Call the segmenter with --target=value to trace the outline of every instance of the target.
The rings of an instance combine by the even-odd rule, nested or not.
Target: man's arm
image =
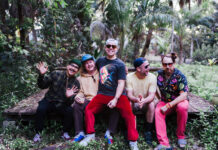
[[[186,92],[181,93],[176,99],[175,99],[164,106],[162,107],[161,108],[162,113],[165,113],[168,109],[169,106],[170,106],[170,108],[185,100],[187,99],[187,94],[189,93]],[[169,105],[168,107],[167,105],[169,104]]]
[[[118,101],[118,100],[122,94],[125,86],[125,80],[118,80],[118,85],[116,91],[115,97],[107,104],[108,107],[112,109],[112,108],[116,107],[116,105]]]
[[[131,102],[135,102],[136,103],[140,101],[140,98],[139,97],[135,97],[133,94],[133,90],[132,89],[128,89],[127,91],[127,95],[129,99]]]

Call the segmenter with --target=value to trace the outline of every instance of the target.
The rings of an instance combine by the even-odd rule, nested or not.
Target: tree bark
[[[148,32],[148,33],[145,44],[143,48],[143,50],[140,56],[140,57],[144,57],[146,54],[150,45],[151,40],[152,36],[153,29],[151,27]]]
[[[18,12],[19,25],[20,35],[20,44],[23,49],[25,46],[25,29],[23,28],[24,18],[22,11],[22,2],[21,1],[23,0],[17,0]]]
[[[181,36],[179,36],[179,47],[180,49],[179,54],[180,52],[179,57],[179,64],[182,64],[183,62],[183,42],[182,44],[183,37]]]

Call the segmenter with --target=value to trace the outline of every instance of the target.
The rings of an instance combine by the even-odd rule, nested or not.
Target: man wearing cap
[[[46,93],[44,98],[40,101],[37,109],[35,121],[36,133],[37,133],[34,138],[34,142],[39,142],[41,139],[39,134],[43,129],[44,121],[47,114],[51,112],[55,112],[63,116],[63,133],[62,138],[68,140],[70,137],[68,133],[70,130],[72,126],[73,116],[73,110],[71,106],[71,105],[74,100],[75,95],[77,94],[80,87],[79,81],[76,79],[75,75],[78,71],[81,65],[80,61],[76,59],[72,59],[66,67],[66,71],[56,71],[56,70],[52,72],[47,75],[45,75],[48,70],[48,69],[43,62],[39,62],[37,66],[37,68],[39,71],[38,84],[39,88],[44,89],[49,88],[48,92]]]
[[[84,116],[84,112],[85,108],[89,103],[92,99],[93,97],[97,95],[99,80],[99,73],[96,67],[94,57],[89,54],[85,54],[81,59],[82,65],[80,73],[80,75],[78,79],[80,83],[80,90],[78,94],[76,95],[74,104],[72,105],[73,109],[74,125],[76,135],[72,141],[70,142],[78,142],[82,140],[85,136],[83,124]],[[110,137],[110,133],[114,133],[116,132],[116,128],[119,120],[119,113],[116,109],[111,109],[109,113],[110,113],[109,120],[109,126],[105,134],[105,137],[108,143],[108,144],[112,144],[113,140],[108,137]]]
[[[114,39],[107,39],[105,49],[106,57],[101,57],[96,61],[96,65],[98,69],[100,74],[99,83],[98,93],[87,106],[85,110],[85,118],[86,130],[87,136],[79,144],[83,146],[87,146],[89,142],[95,139],[95,131],[94,127],[95,121],[95,115],[101,111],[103,106],[106,106],[112,109],[116,107],[119,111],[121,115],[124,119],[127,127],[128,133],[128,138],[131,149],[138,150],[137,144],[138,134],[135,123],[135,117],[132,111],[129,100],[125,94],[124,88],[125,84],[126,77],[125,64],[121,60],[117,58],[116,54],[118,50],[118,41]]]
[[[131,73],[127,75],[127,94],[129,99],[132,103],[132,107],[134,114],[138,111],[143,111],[143,113],[145,113],[146,120],[145,133],[145,138],[146,142],[150,145],[152,145],[152,132],[151,132],[155,109],[155,104],[153,100],[154,100],[157,84],[156,76],[153,74],[149,72],[149,62],[144,58],[140,57],[140,58],[135,59],[134,64],[136,71]]]

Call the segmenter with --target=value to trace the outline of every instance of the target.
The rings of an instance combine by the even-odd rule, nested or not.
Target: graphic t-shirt
[[[96,61],[96,65],[99,70],[99,83],[98,94],[101,94],[111,96],[115,96],[117,87],[118,85],[118,80],[126,80],[125,64],[119,59],[117,58],[113,60],[110,60],[105,57],[101,57]],[[122,93],[125,94],[125,92]]]
[[[188,86],[186,78],[182,73],[182,72],[175,68],[174,72],[168,80],[164,78],[165,75],[163,70],[160,70],[158,71],[157,84],[160,90],[161,94],[161,100],[166,102],[170,102],[177,98],[180,94],[180,93],[184,92],[188,92]]]

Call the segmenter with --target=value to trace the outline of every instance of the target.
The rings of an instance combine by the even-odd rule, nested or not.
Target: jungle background
[[[57,67],[63,66],[72,58],[80,58],[83,54],[88,53],[93,55],[97,58],[104,55],[104,43],[107,38],[112,37],[118,39],[120,44],[120,49],[117,56],[124,61],[128,66],[132,66],[133,60],[138,57],[145,57],[149,59],[152,66],[161,66],[158,56],[171,52],[176,52],[179,57],[177,67],[187,76],[190,89],[191,92],[211,102],[214,95],[218,95],[218,68],[217,64],[218,60],[218,2],[215,0],[27,0],[0,0],[0,149],[20,150],[27,149],[42,149],[49,145],[56,144],[63,146],[67,144],[60,137],[61,131],[59,122],[53,121],[49,124],[50,126],[43,131],[46,136],[40,144],[33,143],[32,139],[34,135],[32,122],[26,125],[21,122],[17,122],[15,126],[3,128],[2,123],[5,119],[2,115],[3,110],[10,107],[39,90],[36,84],[37,76],[36,64],[40,61],[46,62],[50,71]],[[209,114],[201,113],[196,117],[189,120],[186,131],[188,143],[186,149],[217,149],[218,137],[218,119],[217,106],[215,106],[215,111]],[[115,143],[111,146],[107,146],[103,138],[104,131],[107,126],[101,126],[97,123],[96,127],[99,138],[85,149],[128,149],[128,144],[126,144],[122,133],[115,134]],[[145,142],[143,138],[143,122],[138,128],[140,135],[139,142],[139,149],[147,149],[151,148]],[[176,123],[168,126],[168,133],[171,144],[176,143],[175,129]],[[68,149],[82,149],[77,145],[68,143]],[[154,141],[154,147],[158,142]],[[74,135],[73,130],[71,135]]]

